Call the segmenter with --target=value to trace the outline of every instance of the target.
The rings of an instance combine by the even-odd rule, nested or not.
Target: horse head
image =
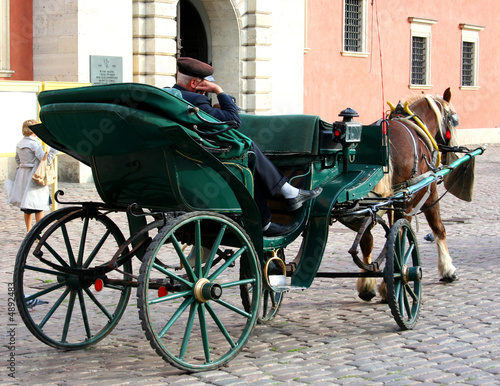
[[[442,96],[436,95],[424,94],[408,100],[409,108],[421,121],[425,123],[429,131],[434,137],[439,145],[448,145],[453,136],[455,138],[455,130],[458,125],[458,116],[451,102],[451,93],[450,88],[447,88]]]

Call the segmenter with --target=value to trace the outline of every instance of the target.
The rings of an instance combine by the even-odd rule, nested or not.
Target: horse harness
[[[451,114],[446,110],[445,106],[428,95],[424,97],[435,114],[438,121],[438,128],[435,140],[428,130],[424,122],[415,114],[411,111],[407,101],[404,106],[400,101],[395,107],[391,104],[391,112],[388,119],[398,120],[404,126],[407,131],[411,134],[408,126],[404,122],[411,122],[412,127],[430,152],[432,158],[429,162],[424,154],[424,159],[430,169],[435,171],[441,162],[441,157],[440,152],[446,152],[446,146],[450,142],[454,128],[458,125],[458,118],[457,114]],[[418,162],[415,137],[411,135],[415,151],[415,155],[414,168],[412,174],[412,178],[417,170]],[[443,128],[446,128],[446,132],[443,134]]]
[[[426,94],[425,98],[438,119],[438,126],[436,137],[440,144],[436,142],[429,132],[424,122],[410,110],[407,103],[403,106],[400,101],[395,108],[392,104],[389,118],[397,121],[405,128],[413,142],[414,154],[414,164],[410,179],[392,187],[396,191],[407,188],[409,186],[416,183],[432,174],[438,167],[440,163],[440,151],[444,152],[450,151],[447,146],[451,139],[453,130],[458,124],[458,118],[457,114],[449,114],[443,105]],[[411,131],[410,126],[417,134],[418,138],[430,153],[432,158],[430,162],[424,153],[422,156],[430,170],[420,175],[416,175],[418,171],[418,151],[416,138]],[[417,213],[427,200],[431,192],[429,185],[420,201],[416,204],[411,212],[406,215],[410,216]],[[443,128],[447,128],[445,134],[443,134]]]

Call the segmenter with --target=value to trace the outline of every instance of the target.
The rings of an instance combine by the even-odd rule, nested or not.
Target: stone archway
[[[242,1],[236,4],[236,0],[191,0],[203,18],[202,7],[206,13],[209,26],[209,57],[216,71],[214,75],[225,91],[235,96],[240,106],[250,113],[268,113],[271,109],[271,29],[272,23],[270,2],[250,0]],[[175,82],[177,43],[177,0],[169,3],[146,0],[134,0],[134,81],[151,84],[159,87],[172,86]]]
[[[241,88],[241,67],[242,57],[241,30],[238,13],[231,0],[201,0],[204,6],[210,23],[211,33],[211,39],[212,63],[215,69],[214,75],[218,83],[223,87],[225,91],[236,97],[240,104]]]

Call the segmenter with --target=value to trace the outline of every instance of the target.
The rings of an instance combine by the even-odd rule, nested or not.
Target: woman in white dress
[[[50,209],[50,195],[49,186],[43,186],[36,183],[32,178],[39,164],[42,159],[46,159],[50,165],[58,150],[48,148],[46,152],[43,149],[42,145],[36,136],[31,130],[29,126],[37,124],[37,120],[28,120],[23,123],[22,131],[24,137],[16,146],[16,154],[15,159],[18,166],[14,180],[8,192],[8,199],[7,203],[19,207],[24,214],[24,219],[28,233],[32,226],[32,218],[34,213],[37,222],[44,217],[43,211]]]

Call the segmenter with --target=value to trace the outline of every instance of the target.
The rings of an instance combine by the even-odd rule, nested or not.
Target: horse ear
[[[443,99],[449,103],[451,99],[451,92],[450,88],[447,88],[444,93],[443,95]]]

